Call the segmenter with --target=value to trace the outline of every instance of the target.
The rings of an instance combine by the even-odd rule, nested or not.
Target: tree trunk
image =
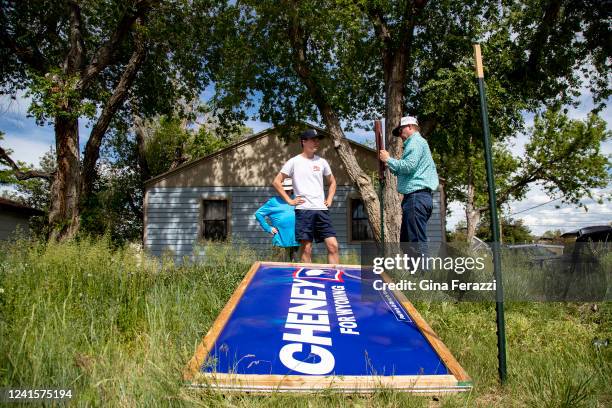
[[[477,209],[473,207],[473,201],[471,204],[468,198],[468,203],[466,207],[467,232],[467,241],[471,246],[472,241],[476,234],[476,229],[480,221],[481,216],[481,212]]]
[[[49,223],[51,227],[51,239],[59,240],[68,239],[74,237],[78,231],[80,222],[79,213],[79,200],[80,172],[79,149],[78,119],[58,116],[55,120],[55,131],[57,162],[57,171],[51,187],[51,205],[49,213]]]
[[[134,132],[136,136],[137,148],[137,153],[138,163],[140,170],[140,178],[143,188],[143,195],[144,193],[144,182],[151,178],[151,174],[150,170],[146,156],[146,149],[145,142],[147,138],[148,129],[147,128],[145,122],[141,117],[134,113],[133,116],[134,128]]]
[[[400,41],[395,43],[392,39],[393,36],[383,13],[375,4],[369,4],[366,9],[376,33],[383,45],[381,49],[381,61],[383,66],[385,97],[385,143],[386,149],[392,157],[401,157],[403,146],[401,139],[392,135],[392,131],[399,123],[403,115],[404,99],[404,88],[408,75],[412,49],[416,16],[426,2],[415,3],[406,1],[402,18],[398,28]],[[400,242],[400,229],[402,217],[401,196],[397,191],[397,178],[391,176],[387,170],[386,179],[386,187],[384,193],[385,231],[386,242]]]
[[[499,237],[499,243],[502,244],[503,242],[503,214],[500,207],[500,209],[498,211],[497,209],[498,215],[498,219]],[[492,237],[492,242],[494,238],[495,237]]]
[[[475,187],[473,181],[473,177],[472,168],[470,163],[467,170],[467,186],[466,209],[467,236],[466,237],[467,242],[471,247],[472,241],[475,236],[476,229],[480,220],[481,216],[481,210],[475,206]]]
[[[385,92],[386,96],[385,111],[385,145],[387,149],[392,157],[401,157],[403,146],[400,138],[392,135],[392,130],[399,124],[403,114],[402,110],[404,95],[403,87],[406,79],[405,61],[406,55],[398,52],[392,62],[385,64]],[[402,217],[401,202],[402,197],[397,191],[397,177],[391,175],[387,169],[386,174],[386,187],[384,194],[385,232],[386,241],[396,243],[400,241],[400,229]]]
[[[344,135],[338,118],[330,107],[326,106],[320,108],[324,122],[333,140],[334,146],[351,179],[356,183],[365,207],[375,240],[381,242],[380,216],[380,202],[370,178],[360,167],[354,154]]]

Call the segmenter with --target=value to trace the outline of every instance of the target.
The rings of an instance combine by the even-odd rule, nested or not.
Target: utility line
[[[528,208],[508,215],[509,216],[511,216],[523,213],[539,207],[543,206],[560,199],[564,197],[562,196],[557,198],[556,198],[544,203],[533,206]],[[612,212],[602,212],[604,213],[591,212],[587,211],[586,213],[585,211],[585,215],[589,215],[594,214],[592,215],[599,214],[612,214]]]
[[[525,212],[542,206],[546,205],[550,203],[558,200],[562,198],[562,196],[557,198],[556,198],[544,203],[528,208],[511,214],[508,216],[511,216]]]

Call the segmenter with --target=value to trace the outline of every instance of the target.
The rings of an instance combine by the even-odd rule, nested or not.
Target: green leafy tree
[[[15,189],[3,192],[4,195],[11,199],[22,203],[28,206],[42,211],[47,215],[50,205],[50,188],[51,184],[49,177],[28,177],[32,174],[47,175],[53,175],[56,170],[55,153],[52,148],[41,157],[39,168],[34,168],[23,162],[13,162],[9,155],[13,152],[9,150],[5,151],[0,147],[0,165],[4,167],[0,169],[0,186],[9,186]],[[47,219],[46,215],[31,216],[29,221],[30,229],[35,236],[45,239],[49,232]],[[0,130],[0,143],[3,138],[3,134]]]
[[[514,244],[531,243],[534,239],[529,228],[523,224],[523,220],[517,220],[507,217],[501,217],[501,233],[502,231],[501,239],[504,244]],[[486,242],[491,242],[492,240],[490,229],[490,220],[487,216],[480,224],[478,227],[476,236]]]
[[[472,72],[472,43],[479,38],[483,44],[491,117],[491,127],[495,138],[502,141],[522,126],[521,111],[538,109],[544,103],[571,103],[583,83],[584,71],[588,71],[588,83],[602,106],[609,92],[609,46],[610,32],[605,6],[595,3],[552,0],[510,2],[486,1],[337,1],[314,0],[298,1],[241,1],[230,9],[237,27],[226,35],[224,60],[228,62],[224,78],[217,83],[220,105],[254,104],[251,94],[260,99],[259,113],[263,119],[274,122],[308,119],[324,124],[349,175],[362,194],[375,238],[380,239],[378,199],[371,179],[360,167],[346,141],[344,130],[382,115],[386,118],[385,134],[388,150],[396,157],[402,152],[399,139],[391,137],[391,131],[404,113],[418,114],[423,132],[440,158],[476,156],[480,146],[479,111],[476,87]],[[391,242],[398,239],[400,213],[395,178],[391,177],[385,192],[386,236]],[[464,170],[463,187],[470,172]],[[474,172],[478,163],[471,163]]]
[[[555,243],[563,243],[564,239],[561,236],[563,235],[563,231],[559,229],[555,229],[557,230],[549,230],[545,231],[542,235],[542,238],[547,238],[551,240]]]
[[[594,197],[592,190],[608,186],[611,180],[610,175],[612,168],[610,157],[602,153],[601,145],[612,137],[612,133],[606,129],[606,122],[593,113],[585,120],[571,120],[561,110],[552,108],[535,117],[533,130],[525,147],[525,154],[519,158],[496,156],[497,205],[501,208],[510,201],[524,198],[530,185],[539,184],[551,199],[561,197],[562,202],[584,207],[583,198],[602,200],[606,197]],[[486,180],[483,173],[474,177],[468,177],[465,190],[467,230],[467,240],[471,239],[483,213],[488,212],[486,188]],[[467,169],[479,169],[483,172],[482,158],[470,160],[466,158],[468,164]],[[456,197],[461,197],[461,192],[457,192]]]
[[[252,130],[244,126],[236,126],[229,129],[218,126],[219,120],[216,116],[206,116],[197,116],[192,122],[176,116],[163,116],[140,125],[138,132],[142,133],[144,157],[143,161],[147,162],[148,173],[147,178],[152,177],[170,170],[187,161],[206,156],[219,150],[252,134]]]
[[[107,233],[115,243],[138,240],[142,235],[144,182],[150,178],[167,171],[187,161],[199,158],[215,152],[243,138],[252,133],[251,129],[238,126],[228,129],[223,127],[219,118],[214,115],[204,114],[197,114],[191,119],[174,116],[164,116],[144,121],[136,118],[133,128],[120,130],[116,129],[110,132],[103,147],[99,172],[89,204],[82,213],[82,231],[97,235]],[[202,109],[196,109],[201,113]]]
[[[197,94],[209,80],[210,71],[205,61],[214,54],[214,43],[209,41],[218,9],[223,7],[224,2],[181,0],[163,2],[154,0],[115,1],[37,0],[24,2],[3,2],[0,12],[0,88],[4,94],[26,89],[33,100],[30,111],[40,123],[52,122],[55,132],[57,172],[49,178],[52,182],[49,218],[55,239],[73,236],[79,230],[81,209],[89,201],[97,175],[96,167],[106,130],[120,119],[127,120],[130,116],[125,102],[129,99],[146,116],[171,112],[175,101],[182,97],[190,98]],[[92,122],[91,130],[81,159],[78,121],[84,118]]]
[[[22,184],[27,180],[34,178],[38,178],[50,181],[53,177],[55,170],[55,166],[46,165],[44,169],[33,169],[24,162],[15,162],[10,156],[13,152],[9,149],[6,150],[0,146],[0,164],[6,168],[0,168],[0,185],[17,185]],[[4,132],[0,131],[0,143],[4,138]],[[44,164],[48,164],[46,160]]]

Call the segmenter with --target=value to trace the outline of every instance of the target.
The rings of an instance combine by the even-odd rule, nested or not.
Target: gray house
[[[5,240],[9,239],[18,231],[26,235],[29,235],[29,218],[36,215],[44,215],[42,211],[24,205],[16,201],[0,197],[0,240]]]
[[[271,128],[247,138],[211,155],[191,161],[147,181],[145,186],[144,211],[144,245],[154,256],[170,250],[176,257],[193,256],[195,244],[200,241],[225,239],[246,244],[264,255],[271,250],[271,237],[262,230],[254,217],[254,213],[269,198],[277,194],[270,185],[285,161],[301,151],[297,138],[287,141],[277,128]],[[348,251],[359,252],[361,242],[371,241],[371,232],[359,193],[351,181],[329,137],[321,141],[320,155],[328,160],[337,181],[337,192],[330,213],[342,254]],[[443,220],[440,216],[440,193],[435,191],[433,213],[428,225],[428,234],[432,242],[440,242],[444,239]],[[355,142],[350,143],[362,168],[370,174],[377,169],[377,156],[374,150]],[[324,253],[325,249],[322,243],[314,246],[314,254]]]

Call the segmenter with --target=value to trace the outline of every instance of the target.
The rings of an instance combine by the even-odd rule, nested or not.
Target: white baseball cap
[[[417,125],[418,127],[418,122],[416,117],[412,116],[405,116],[401,118],[399,126],[396,127],[392,132],[394,136],[399,136],[402,128],[408,125]]]
[[[284,190],[286,191],[293,190],[292,179],[290,178],[285,178],[282,183],[283,189]]]

